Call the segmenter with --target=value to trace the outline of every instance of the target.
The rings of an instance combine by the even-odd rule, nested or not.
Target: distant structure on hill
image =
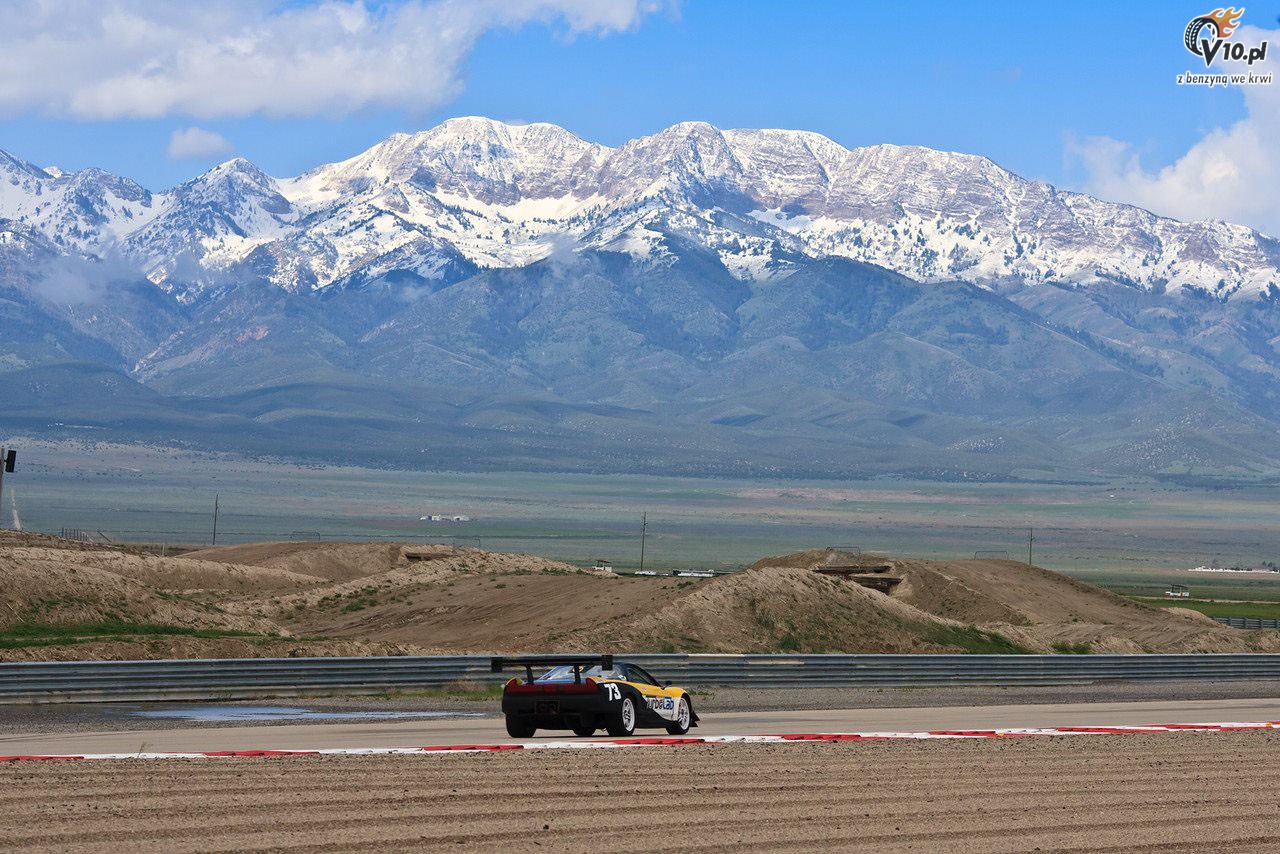
[[[467,522],[472,521],[471,517],[466,515],[427,514],[420,517],[420,521],[435,522]]]

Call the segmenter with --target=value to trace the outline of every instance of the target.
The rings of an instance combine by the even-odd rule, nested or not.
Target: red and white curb
[[[341,748],[306,750],[239,750],[200,752],[148,752],[63,755],[0,755],[0,762],[77,760],[166,759],[212,759],[246,757],[275,757],[337,755],[350,756],[373,755],[421,755],[561,749],[609,749],[639,747],[740,744],[785,744],[819,742],[996,738],[1040,736],[1107,735],[1184,732],[1236,732],[1280,729],[1280,721],[1267,722],[1181,723],[1140,726],[1069,726],[1049,728],[1029,728],[953,730],[918,732],[805,733],[766,735],[733,735],[694,737],[665,737],[537,742],[533,743],[486,743],[394,748]]]

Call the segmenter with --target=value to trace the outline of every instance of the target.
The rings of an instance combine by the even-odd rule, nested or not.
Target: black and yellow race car
[[[539,657],[494,657],[491,668],[495,674],[513,666],[525,668],[525,679],[511,678],[504,687],[502,705],[508,734],[514,738],[530,738],[539,730],[568,730],[579,736],[588,737],[603,729],[612,737],[627,737],[640,728],[662,728],[672,735],[683,735],[699,723],[688,692],[667,682],[660,682],[638,665],[614,660],[613,655],[577,656],[558,655]],[[535,670],[548,669],[535,677]]]

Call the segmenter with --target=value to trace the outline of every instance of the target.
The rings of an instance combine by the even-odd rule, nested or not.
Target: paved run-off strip
[[[149,752],[22,755],[0,755],[0,762],[79,760],[120,760],[211,759],[260,757],[396,755],[428,755],[514,751],[606,749],[700,745],[763,744],[905,740],[1004,738],[1050,736],[1150,734],[1178,732],[1243,732],[1280,729],[1280,721],[1261,722],[1179,723],[1138,726],[1074,726],[1035,728],[944,730],[917,732],[799,733],[765,735],[742,735],[647,737],[612,739],[590,739],[528,743],[505,742],[388,748],[336,748],[305,750],[275,750],[269,749],[190,752]]]

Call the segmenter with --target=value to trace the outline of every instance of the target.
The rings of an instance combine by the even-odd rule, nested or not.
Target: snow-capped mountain
[[[1020,178],[982,157],[891,145],[848,149],[816,133],[780,130],[727,130],[691,121],[610,149],[548,124],[514,125],[470,117],[391,138],[350,159],[289,178],[272,178],[244,159],[231,160],[174,189],[154,193],[97,169],[66,173],[0,154],[0,369],[7,389],[0,430],[98,430],[95,436],[401,465],[832,475],[899,474],[947,478],[1055,478],[1102,472],[1280,477],[1280,242],[1246,228],[1217,222],[1184,223]]]
[[[122,239],[151,220],[158,211],[152,194],[129,179],[117,177],[96,168],[65,174],[58,170],[46,171],[0,150],[0,219],[10,219],[38,230],[56,243],[70,250],[97,252]]]
[[[288,179],[271,178],[243,159],[232,160],[169,192],[152,194],[131,182],[93,169],[59,176],[0,154],[0,216],[35,228],[66,249],[92,253],[114,246],[139,259],[152,282],[188,295],[250,275],[292,291],[319,289],[345,281],[370,281],[398,272],[441,283],[470,270],[523,266],[566,248],[619,250],[661,264],[673,235],[711,249],[739,279],[785,275],[794,257],[836,256],[874,263],[923,281],[963,280],[989,287],[1065,283],[1115,282],[1157,292],[1194,288],[1222,299],[1280,288],[1280,243],[1245,227],[1216,222],[1184,223],[1017,177],[983,157],[892,145],[848,149],[816,133],[779,130],[722,130],[690,121],[615,148],[589,143],[552,124],[510,125],[482,118],[460,118],[421,133],[396,135],[353,158]]]

